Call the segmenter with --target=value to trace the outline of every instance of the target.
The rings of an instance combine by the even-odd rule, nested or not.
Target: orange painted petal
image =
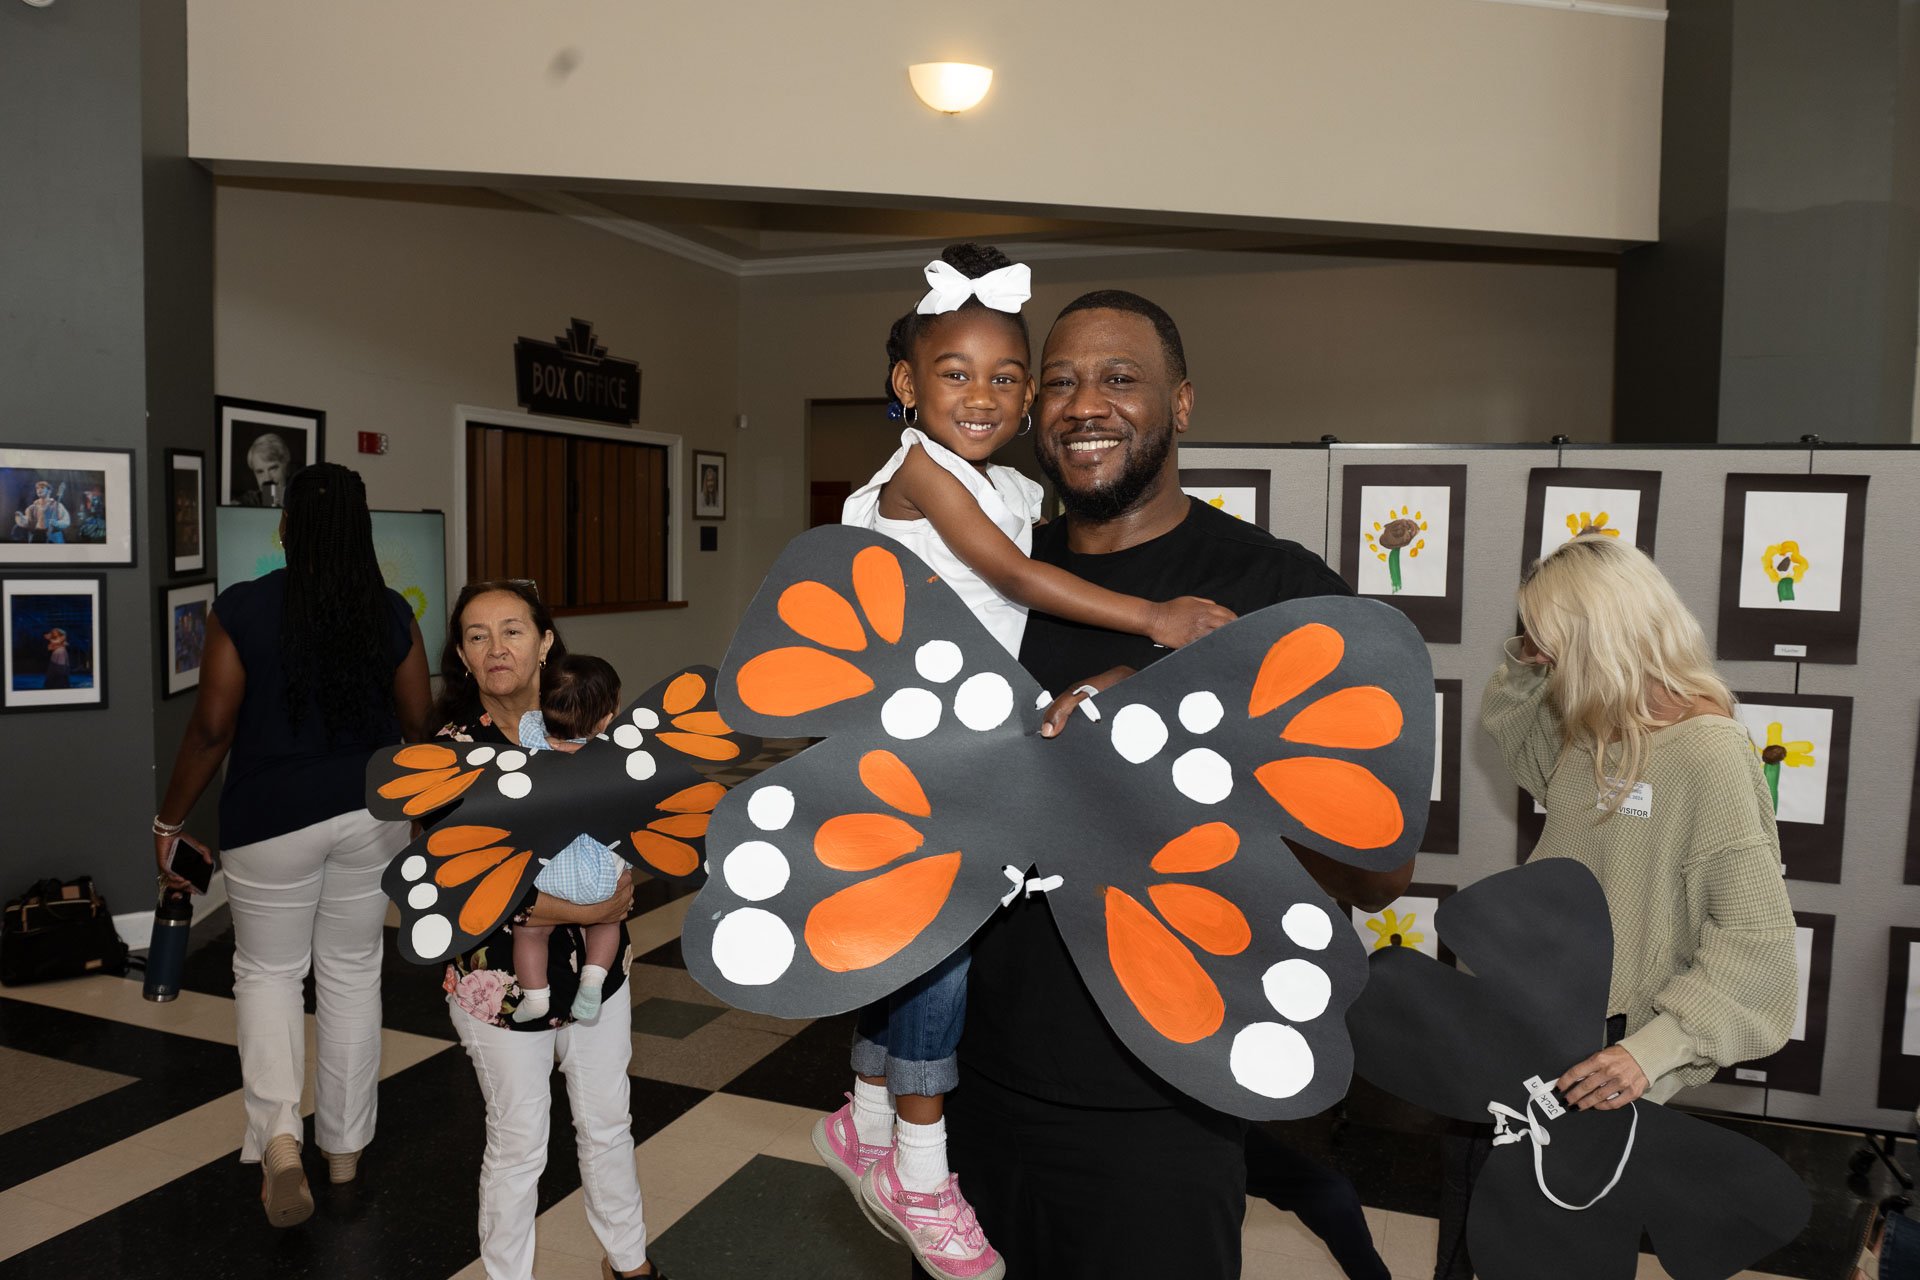
[[[404,747],[394,757],[394,763],[406,769],[436,769],[456,766],[459,761],[457,753],[450,748],[432,744],[415,744]]]
[[[532,857],[531,851],[523,851],[490,872],[469,897],[461,909],[459,918],[461,929],[470,934],[487,933],[515,905],[514,896],[522,874]]]
[[[867,694],[875,687],[871,678],[860,668],[842,658],[812,648],[788,647],[758,655],[744,664],[737,675],[737,689],[743,703],[756,712],[772,716],[793,716]]]
[[[797,633],[825,647],[848,651],[864,650],[867,646],[866,634],[851,604],[837,592],[820,582],[808,580],[793,584],[782,593],[777,604],[778,615]]]
[[[898,953],[931,924],[947,901],[962,861],[960,852],[923,858],[839,891],[817,904],[809,914],[804,933],[809,950],[824,969],[840,972],[871,968]]]
[[[1249,715],[1256,718],[1265,715],[1303,692],[1336,669],[1344,653],[1344,639],[1334,628],[1320,623],[1309,623],[1280,638],[1270,649],[1262,662],[1249,702]]]
[[[633,849],[645,862],[669,875],[684,876],[692,874],[699,866],[699,854],[694,848],[679,840],[650,831],[637,831],[630,833]]]
[[[1225,1002],[1217,987],[1186,946],[1142,905],[1121,890],[1110,886],[1106,892],[1107,949],[1118,981],[1139,1013],[1159,1034],[1178,1044],[1192,1044],[1216,1032],[1224,1022]]]
[[[694,758],[712,761],[732,760],[739,755],[739,745],[730,739],[709,737],[699,734],[663,732],[656,735],[657,742]]]
[[[1237,852],[1240,841],[1237,831],[1226,823],[1217,821],[1200,825],[1167,842],[1155,856],[1151,864],[1153,870],[1163,874],[1197,873],[1213,869],[1232,859]]]
[[[674,815],[648,823],[649,830],[672,836],[686,838],[703,837],[706,833],[712,817],[708,813]]]
[[[722,783],[704,782],[680,791],[660,802],[657,807],[664,812],[675,813],[709,813],[724,796],[728,790]]]
[[[439,784],[409,800],[403,807],[403,813],[410,817],[423,815],[452,802],[464,793],[482,774],[483,770],[477,768]]]
[[[815,836],[815,854],[824,865],[843,871],[864,871],[879,867],[919,848],[924,841],[923,835],[909,823],[885,814],[857,813],[836,816],[822,823]]]
[[[471,851],[451,858],[437,869],[434,876],[435,881],[443,886],[452,887],[466,883],[497,865],[513,853],[511,845],[502,845]]]
[[[870,546],[857,553],[852,563],[852,578],[855,591],[868,621],[879,636],[888,643],[898,643],[903,632],[905,596],[903,573],[897,557],[885,548]]]
[[[1180,883],[1152,885],[1148,891],[1152,901],[1169,923],[1197,946],[1215,955],[1238,955],[1251,944],[1251,928],[1243,912],[1224,896],[1204,887]]]
[[[1286,740],[1298,743],[1337,748],[1368,749],[1384,746],[1398,739],[1403,725],[1403,714],[1396,700],[1384,690],[1373,685],[1342,689],[1316,700],[1294,716],[1281,735]]]
[[[675,727],[690,733],[709,735],[724,735],[730,733],[730,728],[719,714],[714,712],[693,712],[674,718],[671,722]]]
[[[507,830],[495,827],[472,825],[449,826],[440,827],[429,834],[427,845],[428,852],[437,856],[446,857],[465,852],[506,839],[509,834]]]
[[[1286,811],[1316,833],[1352,848],[1370,849],[1388,846],[1401,835],[1404,823],[1399,803],[1391,790],[1366,768],[1354,763],[1318,757],[1299,757],[1270,762],[1253,771],[1261,784]]]
[[[864,785],[878,798],[899,811],[922,817],[929,817],[932,809],[923,789],[909,766],[891,751],[875,750],[862,755],[859,765],[859,775]]]
[[[457,766],[400,776],[382,785],[377,792],[386,799],[399,799],[418,794],[455,776],[458,771]]]
[[[662,703],[663,710],[669,715],[676,715],[692,710],[707,693],[707,684],[703,677],[693,672],[684,672],[670,683],[663,696]]]

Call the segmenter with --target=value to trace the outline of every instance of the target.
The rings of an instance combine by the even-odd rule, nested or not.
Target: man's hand
[[[1072,690],[1055,698],[1044,713],[1040,730],[1041,736],[1050,738],[1058,735],[1067,723],[1074,708],[1087,698],[1104,691],[1134,673],[1135,668],[1119,666],[1085,680],[1076,683]]]
[[[1650,1086],[1650,1081],[1630,1052],[1620,1045],[1614,1045],[1578,1063],[1559,1078],[1556,1085],[1570,1105],[1580,1109],[1614,1110],[1626,1106],[1643,1096]]]

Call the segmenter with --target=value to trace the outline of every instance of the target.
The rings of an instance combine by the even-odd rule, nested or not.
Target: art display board
[[[445,516],[440,511],[375,511],[371,513],[376,556],[386,584],[405,598],[412,607],[431,666],[437,668],[439,654],[444,643],[447,613]],[[219,551],[218,587],[222,591],[239,582],[250,581],[285,566],[285,553],[277,535],[281,513],[277,508],[224,506],[215,508],[215,534]]]

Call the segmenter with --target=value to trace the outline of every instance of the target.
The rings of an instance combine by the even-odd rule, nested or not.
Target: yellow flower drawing
[[[1810,566],[1796,540],[1785,540],[1777,544],[1769,545],[1762,554],[1763,568],[1769,580],[1776,585],[1778,599],[1783,602],[1795,600],[1795,583],[1803,580]]]
[[[1217,509],[1226,510],[1226,499],[1223,493],[1207,500],[1207,504]],[[1234,514],[1235,518],[1244,520],[1247,518],[1236,513],[1229,512],[1229,514]]]
[[[1397,511],[1388,508],[1386,522],[1373,521],[1371,531],[1364,532],[1368,548],[1378,559],[1387,564],[1393,593],[1398,593],[1402,588],[1400,553],[1404,547],[1409,558],[1416,557],[1425,545],[1424,533],[1429,529],[1423,514],[1403,504]]]
[[[1593,513],[1584,512],[1570,513],[1564,519],[1571,538],[1587,534],[1601,534],[1618,538],[1622,535],[1620,529],[1609,527],[1609,513],[1605,511]]]
[[[1377,951],[1390,946],[1416,947],[1426,940],[1423,933],[1412,930],[1417,920],[1417,913],[1409,912],[1400,917],[1391,907],[1380,912],[1378,918],[1370,918],[1365,921],[1367,928],[1376,934],[1376,942],[1368,949]]]
[[[1809,741],[1783,741],[1785,727],[1779,721],[1768,724],[1765,745],[1757,748],[1776,812],[1779,806],[1779,779],[1782,766],[1797,768],[1814,766],[1818,763],[1814,756],[1814,744]]]

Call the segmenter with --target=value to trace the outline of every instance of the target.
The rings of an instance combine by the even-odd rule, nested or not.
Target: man
[[[17,541],[24,533],[24,540],[30,543],[60,544],[65,542],[65,531],[71,523],[70,513],[54,494],[52,487],[47,480],[38,480],[34,484],[35,500],[14,514]]]
[[[247,452],[246,461],[255,485],[239,497],[239,505],[261,507],[282,507],[285,487],[292,470],[292,453],[284,439],[277,433],[267,432],[256,438]]]
[[[951,1157],[988,1237],[1006,1259],[1011,1280],[1067,1280],[1081,1276],[1237,1277],[1246,1191],[1243,1121],[1204,1108],[1164,1083],[1120,1044],[1078,975],[1040,895],[1016,899],[975,938],[960,1086],[949,1098]],[[1182,494],[1173,437],[1187,430],[1195,399],[1177,329],[1160,307],[1131,293],[1102,290],[1069,303],[1046,341],[1034,410],[1036,451],[1068,514],[1037,532],[1033,556],[1118,592],[1159,600],[1188,594],[1209,598],[1241,614],[1284,599],[1349,592],[1320,558]],[[1044,688],[1057,691],[1110,682],[1164,654],[1146,639],[1083,627],[1038,613],[1029,618],[1020,657]],[[1372,906],[1392,901],[1411,877],[1411,862],[1396,872],[1371,874],[1303,851],[1302,862],[1335,898]],[[1073,732],[1064,723],[1083,693],[1056,698],[1042,733]]]

